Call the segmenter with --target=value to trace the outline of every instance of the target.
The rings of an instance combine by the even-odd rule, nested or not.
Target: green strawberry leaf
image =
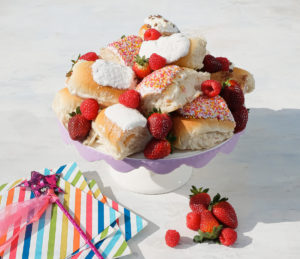
[[[81,54],[79,54],[76,60],[71,60],[72,65],[70,70],[66,73],[66,77],[70,77],[72,74],[74,65],[76,64],[81,56]]]
[[[122,35],[121,38],[122,39],[126,37],[126,35]]]
[[[211,233],[209,232],[203,232],[200,230],[198,230],[198,235],[194,236],[193,241],[196,242],[201,243],[206,240],[214,240],[218,239],[218,238],[223,227],[224,226],[220,225],[216,227],[213,227],[213,231]]]

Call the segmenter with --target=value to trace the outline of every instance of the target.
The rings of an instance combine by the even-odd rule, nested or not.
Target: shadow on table
[[[230,155],[220,154],[205,167],[200,169],[195,169],[192,177],[186,185],[174,192],[179,194],[188,197],[191,185],[202,186],[209,187],[211,196],[215,195],[217,192],[229,198],[230,203],[233,205],[237,213],[239,221],[239,225],[237,230],[239,235],[238,242],[234,245],[237,247],[242,247],[246,246],[252,242],[251,238],[246,233],[252,231],[258,223],[274,223],[300,221],[300,204],[298,200],[300,196],[300,110],[288,109],[277,111],[266,109],[250,109],[250,116],[246,132],[241,137],[234,151]]]

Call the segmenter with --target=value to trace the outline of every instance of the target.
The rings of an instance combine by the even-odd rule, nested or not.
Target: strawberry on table
[[[214,73],[222,70],[222,63],[213,56],[208,54],[208,55],[205,56],[203,62],[204,67],[202,69],[203,71],[211,73]]]
[[[135,73],[136,74],[138,78],[142,79],[151,73],[151,69],[149,65],[149,61],[145,56],[141,57],[138,55],[136,55],[134,61],[133,67],[132,68]]]
[[[85,100],[81,103],[80,108],[81,114],[88,120],[93,120],[97,117],[99,108],[99,104],[98,103],[95,99],[90,98]]]
[[[220,94],[222,88],[220,82],[219,82],[215,80],[207,80],[203,82],[202,82],[201,86],[201,90],[203,93],[205,95],[211,98],[216,96]]]
[[[190,200],[189,205],[193,212],[200,214],[201,214],[202,211],[207,210],[208,207],[211,201],[211,199],[208,193],[209,189],[203,189],[203,187],[202,187],[198,189],[194,186],[193,185],[190,191],[193,193],[190,196]]]
[[[240,109],[244,104],[245,101],[244,94],[241,88],[237,82],[233,80],[228,80],[224,83],[223,84],[223,88],[220,94],[226,102],[228,106],[232,113],[233,112]]]
[[[89,52],[79,57],[79,60],[94,61],[100,58],[99,57],[95,52]]]
[[[236,213],[234,209],[231,204],[227,202],[228,198],[221,198],[220,194],[218,193],[213,199],[209,205],[209,209],[218,220],[219,221],[226,226],[235,229],[238,225],[238,221]]]
[[[83,141],[88,135],[91,128],[91,121],[87,120],[82,114],[77,114],[70,118],[70,119],[68,123],[68,129],[70,137],[74,140]]]
[[[130,89],[123,93],[119,96],[119,103],[123,104],[125,106],[131,108],[136,109],[138,108],[140,104],[140,100],[141,98],[140,93],[132,89]]]
[[[152,40],[156,40],[161,37],[161,33],[155,29],[149,29],[145,31],[144,35],[144,39],[145,41]]]
[[[157,70],[164,67],[166,64],[166,59],[163,57],[155,53],[151,54],[151,55],[149,59],[149,64],[151,69],[153,70]]]
[[[193,212],[189,212],[186,217],[186,225],[189,229],[197,231],[198,229],[199,231],[201,218],[200,214]]]
[[[165,239],[166,243],[169,247],[173,247],[177,246],[178,242],[179,244],[180,238],[180,234],[175,230],[168,230],[165,235]]]
[[[235,243],[237,239],[237,235],[236,231],[231,228],[223,228],[221,232],[219,237],[220,243],[226,246],[230,246],[234,244]]]
[[[144,156],[149,159],[159,159],[163,158],[167,156],[171,153],[171,146],[170,142],[166,140],[162,140],[152,139],[146,146],[144,150]]]
[[[230,61],[225,57],[216,57],[216,61],[217,60],[221,63],[222,67],[222,71],[229,71],[230,63]]]
[[[154,138],[159,139],[165,139],[172,128],[173,124],[173,123],[169,115],[164,113],[154,113],[152,114],[151,114],[147,121],[147,125],[150,132]]]

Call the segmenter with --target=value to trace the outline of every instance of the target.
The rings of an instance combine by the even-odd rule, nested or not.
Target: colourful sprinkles
[[[181,109],[179,111],[180,114],[187,118],[216,118],[219,120],[227,120],[234,121],[234,119],[226,103],[223,98],[219,96],[219,95],[212,98],[207,97],[202,95],[200,95],[200,96],[190,103],[187,104]]]
[[[177,74],[177,73],[183,69],[178,66],[174,65],[170,65],[162,68],[153,72],[142,80],[142,82],[137,86],[136,90],[139,91],[143,97],[146,93],[153,92],[159,93],[163,91],[166,87],[170,85]]]
[[[134,57],[139,53],[140,48],[143,41],[139,36],[132,35],[130,36],[124,37],[117,41],[109,44],[108,47],[113,49],[118,52],[118,53],[124,62],[125,66],[133,66],[134,61]]]

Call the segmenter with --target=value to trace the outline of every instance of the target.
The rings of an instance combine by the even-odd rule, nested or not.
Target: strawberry
[[[89,52],[79,57],[79,60],[94,61],[100,58],[99,57],[95,52]]]
[[[204,66],[202,70],[207,72],[212,73],[217,72],[222,70],[222,63],[219,61],[213,56],[208,54],[209,55],[206,55],[203,61],[203,64]]]
[[[234,229],[238,226],[238,222],[236,214],[234,209],[231,204],[227,202],[228,198],[221,198],[220,194],[218,193],[213,199],[209,206],[209,210],[211,210],[214,216],[222,223],[226,226],[227,226]]]
[[[193,212],[189,212],[186,217],[186,224],[189,229],[197,231],[198,229],[199,231],[201,218],[200,214]]]
[[[214,80],[207,80],[203,82],[202,82],[201,86],[201,90],[204,94],[205,95],[211,98],[216,96],[220,93],[222,88],[220,83],[218,81]]]
[[[240,109],[244,104],[245,98],[244,99],[244,94],[241,88],[236,81],[232,80],[228,80],[224,83],[223,84],[223,88],[220,94],[226,102],[228,106],[228,107],[231,111],[232,112]]]
[[[135,109],[139,107],[140,103],[140,98],[141,100],[140,93],[132,89],[126,91],[119,96],[119,103],[120,103],[127,107]]]
[[[221,63],[222,67],[222,71],[229,71],[230,63],[230,62],[227,58],[223,57],[216,57],[216,61],[217,60]]]
[[[147,121],[147,125],[150,132],[153,136],[154,138],[159,139],[165,139],[172,128],[173,123],[169,115],[168,114],[160,113],[155,113],[151,114]]]
[[[90,98],[85,100],[81,103],[80,108],[81,114],[88,120],[93,120],[97,117],[99,108],[99,104],[98,103],[95,99]]]
[[[166,59],[163,57],[155,53],[154,53],[150,56],[149,60],[149,64],[151,69],[153,70],[157,70],[165,66],[166,64]]]
[[[201,214],[200,230],[198,232],[199,235],[196,235],[193,240],[196,242],[202,243],[205,239],[213,240],[218,238],[223,226],[219,224],[215,217],[213,215],[209,210],[204,210]]]
[[[68,123],[68,129],[70,137],[74,140],[83,141],[87,136],[88,135],[91,128],[91,121],[87,120],[82,114],[76,114],[75,116],[71,117]]]
[[[144,41],[152,40],[156,40],[161,37],[161,33],[155,29],[149,29],[145,31],[144,36]]]
[[[210,190],[208,189],[203,189],[202,187],[198,189],[194,186],[193,185],[191,190],[190,190],[192,193],[192,195],[190,195],[190,200],[189,205],[193,212],[200,214],[201,214],[202,211],[207,210],[208,207],[211,201],[210,195],[206,193]]]
[[[162,140],[152,139],[146,146],[144,150],[144,156],[149,159],[159,159],[168,156],[171,152],[171,146],[170,142],[166,140]]]
[[[234,130],[234,133],[237,133],[245,129],[248,121],[248,111],[243,105],[239,110],[232,112],[232,114],[236,123],[236,126]]]
[[[180,240],[180,234],[175,230],[168,230],[165,235],[165,240],[167,245],[171,247],[176,247]]]
[[[138,55],[135,56],[135,61],[132,68],[135,73],[137,76],[137,77],[141,79],[145,77],[151,73],[151,70],[149,64],[148,59],[145,58],[145,56],[141,57]]]
[[[236,231],[231,228],[223,228],[221,232],[219,237],[220,243],[226,246],[230,246],[234,244],[237,239],[237,235]]]

